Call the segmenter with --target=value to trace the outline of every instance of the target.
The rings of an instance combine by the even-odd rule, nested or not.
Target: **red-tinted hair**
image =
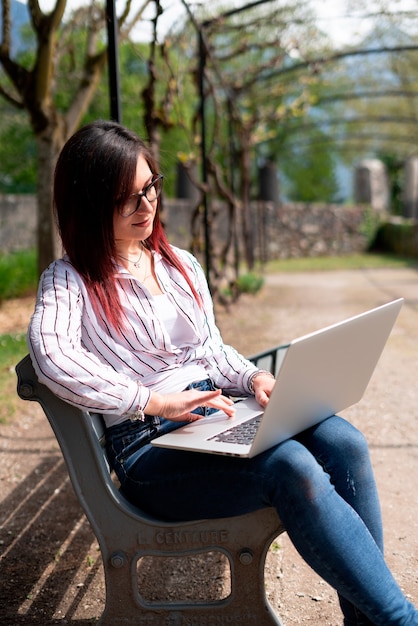
[[[115,328],[123,326],[123,310],[119,299],[115,281],[116,253],[113,226],[114,211],[128,199],[134,185],[138,156],[143,155],[153,174],[158,174],[156,164],[148,147],[136,134],[117,123],[109,121],[97,121],[83,127],[67,141],[57,161],[54,182],[54,208],[59,230],[64,248],[74,266],[84,279],[96,310],[99,303],[106,317]],[[145,243],[148,248],[156,251],[183,275],[199,304],[200,299],[183,265],[173,251],[167,239],[159,217],[160,203],[159,197],[152,233]]]

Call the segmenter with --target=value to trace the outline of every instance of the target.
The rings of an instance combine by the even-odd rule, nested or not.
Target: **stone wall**
[[[33,195],[0,195],[0,253],[5,253],[33,248],[36,244],[36,200]]]
[[[365,227],[368,209],[363,206],[349,207],[338,205],[295,203],[276,206],[267,204],[259,208],[256,231],[258,235],[256,248],[260,248],[259,255],[266,260],[276,258],[307,257],[343,255],[364,252],[369,244]]]
[[[370,209],[363,206],[347,206],[336,205],[295,203],[277,204],[268,202],[252,205],[251,218],[252,225],[251,234],[255,258],[264,261],[280,258],[353,254],[363,252],[367,249],[369,242],[368,224],[370,223]],[[165,203],[163,218],[171,242],[181,247],[187,247],[190,242],[190,206],[187,201],[172,200]],[[213,238],[214,244],[223,242],[228,228],[227,217],[218,205],[212,226],[215,233]]]
[[[252,205],[252,243],[256,258],[263,260],[294,257],[350,254],[363,251],[367,248],[368,242],[364,229],[367,211],[364,206],[350,207],[336,205],[314,204],[278,204],[266,202]],[[0,199],[0,253],[36,247],[36,199],[29,195],[2,195]],[[180,247],[189,247],[191,239],[190,221],[192,208],[190,202],[183,200],[165,200],[162,215],[170,241]],[[227,218],[219,205],[213,227],[216,234],[214,241],[223,242],[227,229]]]

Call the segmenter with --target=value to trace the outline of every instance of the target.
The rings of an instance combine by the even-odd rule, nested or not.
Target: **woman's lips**
[[[148,225],[151,221],[151,216],[147,216],[138,221],[134,222],[132,225],[136,227],[144,227]]]

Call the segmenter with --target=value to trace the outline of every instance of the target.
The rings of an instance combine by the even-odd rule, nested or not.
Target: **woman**
[[[168,244],[158,216],[162,179],[147,147],[137,136],[114,122],[96,122],[81,129],[66,143],[56,166],[53,204],[66,254],[43,273],[28,336],[31,354],[39,379],[61,398],[81,408],[103,414],[107,426],[106,441],[109,458],[126,497],[153,516],[167,520],[185,520],[236,515],[271,506],[275,507],[294,545],[313,569],[338,591],[345,625],[418,626],[418,612],[405,598],[384,561],[380,507],[366,442],[360,432],[337,415],[249,460],[153,448],[151,439],[217,408],[234,417],[232,395],[254,394],[259,404],[266,407],[275,379],[268,373],[257,369],[231,347],[224,344],[215,323],[212,303],[203,273],[195,257]]]

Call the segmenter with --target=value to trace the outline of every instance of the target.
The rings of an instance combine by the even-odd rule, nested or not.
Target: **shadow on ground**
[[[64,604],[66,617],[75,625],[95,623],[98,613],[87,620],[72,620],[81,604],[85,602],[90,583],[102,566],[92,531],[75,497],[63,460],[58,454],[42,458],[32,471],[24,478],[2,503],[0,518],[0,536],[1,556],[0,567],[1,593],[0,622],[8,626],[23,624],[62,624],[62,608]]]

